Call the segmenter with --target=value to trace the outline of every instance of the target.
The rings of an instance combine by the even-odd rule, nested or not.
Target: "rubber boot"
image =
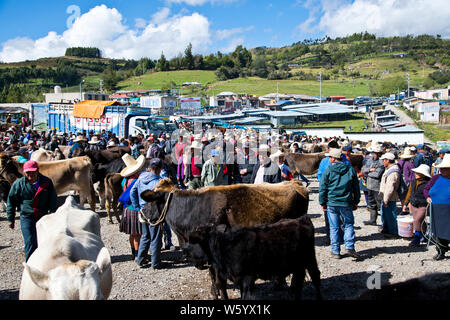
[[[409,246],[414,247],[418,247],[420,244],[420,240],[422,236],[422,233],[420,231],[416,231],[415,233],[414,231],[413,239],[409,244]]]
[[[362,222],[366,225],[371,225],[376,226],[376,222],[378,214],[376,210],[372,209],[369,210],[370,214],[370,219],[371,220]]]

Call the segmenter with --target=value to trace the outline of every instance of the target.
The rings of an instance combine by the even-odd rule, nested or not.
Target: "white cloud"
[[[135,28],[131,29],[126,25],[122,16],[118,10],[101,5],[94,8],[77,19],[73,26],[60,35],[55,32],[49,32],[47,36],[36,40],[25,38],[12,39],[3,43],[0,53],[0,61],[7,62],[12,62],[35,59],[45,57],[63,56],[67,47],[86,46],[99,47],[105,57],[116,58],[138,59],[142,57],[159,58],[162,52],[169,58],[175,56],[186,48],[191,42],[195,53],[209,53],[212,33],[209,20],[204,16],[198,13],[194,13],[187,15],[171,15],[169,8],[164,8],[155,13],[149,22],[144,19],[135,19]]]
[[[236,28],[230,29],[218,30],[214,33],[216,33],[216,39],[220,41],[228,38],[233,36],[237,34],[240,34],[245,32],[250,31],[254,29],[254,26],[250,26],[246,28]]]
[[[359,32],[367,31],[378,36],[398,36],[410,34],[416,35],[425,34],[429,34],[433,35],[440,34],[446,38],[450,37],[450,10],[448,10],[448,0],[435,0],[431,1],[423,0],[357,0],[351,1],[347,0],[333,1],[327,0],[315,1],[308,0],[303,3],[304,7],[310,10],[310,15],[308,19],[298,26],[298,29],[304,32],[315,32],[320,31],[332,37],[344,36]]]

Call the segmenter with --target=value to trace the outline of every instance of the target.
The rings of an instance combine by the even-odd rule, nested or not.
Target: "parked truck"
[[[76,133],[85,130],[88,132],[92,131],[99,133],[105,130],[106,132],[110,131],[119,137],[123,137],[127,138],[132,135],[142,134],[147,135],[151,133],[159,135],[163,132],[171,133],[177,128],[174,124],[170,123],[168,118],[153,116],[150,108],[116,105],[104,106],[102,115],[78,117],[74,116],[74,106],[70,104],[57,104],[53,105],[49,105],[48,114],[48,129],[64,133]]]

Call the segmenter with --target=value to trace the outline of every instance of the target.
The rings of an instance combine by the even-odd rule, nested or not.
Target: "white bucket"
[[[407,238],[409,238],[413,237],[413,219],[414,218],[406,216],[408,217],[401,217],[397,218],[398,224],[398,232],[399,236]]]

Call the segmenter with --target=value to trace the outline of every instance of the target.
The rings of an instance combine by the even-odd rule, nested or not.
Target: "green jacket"
[[[21,215],[28,216],[33,216],[34,211],[33,208],[33,200],[37,192],[32,184],[24,176],[13,183],[7,201],[7,220],[10,222],[14,222],[17,207],[19,210]],[[39,178],[42,186],[46,186],[37,196],[36,206],[39,212],[39,218],[49,213],[55,212],[57,208],[57,196],[55,188],[51,180],[48,178],[40,174]]]
[[[215,165],[212,160],[213,159],[208,159],[203,166],[201,176],[201,180],[203,187],[225,185],[226,183],[224,176],[224,165],[222,164]]]
[[[347,207],[352,207],[360,202],[360,194],[359,181],[355,170],[350,166],[341,162],[337,162],[326,168],[321,178],[319,190],[319,204],[321,205]]]

